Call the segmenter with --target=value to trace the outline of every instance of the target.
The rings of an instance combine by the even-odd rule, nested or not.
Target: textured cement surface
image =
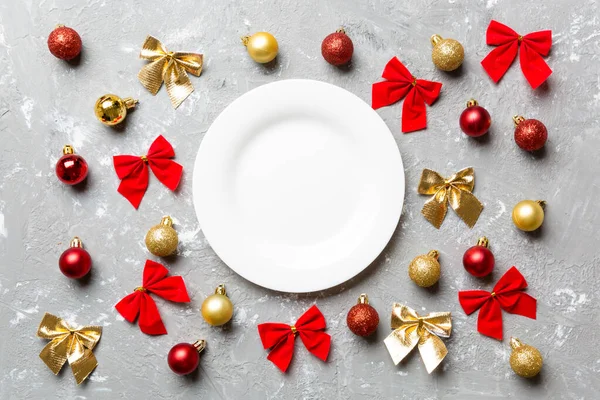
[[[113,399],[117,398],[290,399],[374,398],[383,399],[598,399],[600,363],[598,320],[598,215],[595,204],[600,195],[597,166],[600,96],[599,63],[599,7],[596,1],[390,1],[197,1],[30,0],[0,2],[0,255],[0,398],[5,399]],[[404,211],[395,235],[381,257],[353,281],[325,292],[299,296],[268,291],[242,280],[219,260],[205,241],[192,207],[192,168],[197,149],[212,121],[232,100],[258,85],[289,78],[313,78],[336,84],[370,102],[370,84],[378,79],[386,62],[397,54],[415,75],[445,83],[439,101],[428,109],[429,129],[411,134],[400,134],[401,103],[378,111],[394,134],[406,167],[407,187]],[[148,255],[143,243],[145,232],[165,214],[173,215],[181,240],[180,255],[164,262],[173,273],[184,276],[193,301],[187,306],[156,300],[170,334],[149,338],[119,316],[112,306],[140,282],[142,265]],[[452,337],[446,341],[449,353],[439,370],[428,376],[417,353],[395,367],[383,345],[392,301],[402,301],[420,311],[452,311],[454,326]],[[547,84],[534,92],[528,85],[515,63],[498,86],[492,83],[478,63],[492,49],[485,45],[484,30],[493,17],[522,33],[552,28],[554,43],[548,62],[554,71]],[[36,328],[46,310],[81,324],[101,324],[105,330],[95,352],[100,364],[87,383],[77,387],[67,366],[56,378],[37,356],[46,342],[35,337]],[[538,320],[503,313],[505,341],[499,342],[476,333],[476,316],[466,317],[456,300],[458,289],[489,288],[512,265],[518,266],[530,284],[529,293],[538,298]],[[154,98],[140,86],[135,74],[144,63],[136,57],[147,33],[160,38],[170,50],[196,50],[207,55],[202,77],[191,79],[197,91],[177,110],[172,109],[164,89]],[[477,225],[471,231],[451,212],[438,232],[418,212],[425,200],[415,192],[421,169],[428,167],[447,175],[471,164],[477,173],[475,194],[486,206]],[[320,362],[297,343],[295,358],[287,376],[267,361],[256,331],[257,323],[268,321],[292,322],[315,301],[324,313],[334,342],[328,363]],[[176,147],[177,159],[186,168],[180,190],[172,194],[153,178],[138,212],[116,190],[118,183],[111,162],[112,154],[141,154],[160,132]],[[108,91],[141,99],[123,129],[108,129],[95,120],[92,110],[95,99]],[[369,341],[353,336],[345,326],[345,314],[360,292],[367,292],[383,320],[375,337]],[[546,360],[541,377],[530,381],[518,378],[510,371],[508,337],[513,335],[539,348]],[[172,344],[202,338],[209,342],[197,375],[180,378],[169,371],[165,357]],[[75,234],[82,238],[94,261],[92,276],[83,282],[68,281],[59,271],[56,260]],[[69,64],[51,57],[46,46],[47,35],[58,22],[78,29],[86,46],[79,63]],[[203,299],[224,281],[236,307],[230,329],[212,329],[203,322],[198,310]],[[517,113],[544,121],[549,129],[549,141],[541,154],[526,154],[513,143],[512,115]],[[435,33],[459,39],[467,50],[462,70],[451,75],[437,71],[431,63],[429,37]],[[481,281],[466,274],[461,263],[462,253],[483,234],[488,235],[498,264],[492,278]],[[440,283],[434,290],[421,290],[406,278],[409,260],[433,248],[440,250],[443,271]],[[66,187],[56,179],[53,168],[67,142],[88,160],[92,171],[84,187]],[[351,69],[331,68],[320,56],[320,41],[343,24],[356,47]],[[238,36],[261,30],[273,31],[280,43],[280,57],[269,69],[250,61]],[[514,203],[527,198],[548,200],[547,219],[540,233],[526,234],[515,230],[509,216]],[[460,134],[458,116],[471,96],[490,111],[494,122],[490,134],[478,141]]]

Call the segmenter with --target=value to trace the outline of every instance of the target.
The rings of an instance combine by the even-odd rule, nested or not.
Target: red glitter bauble
[[[464,254],[463,259],[463,263],[465,270],[475,277],[484,277],[491,273],[495,264],[495,259],[493,253],[486,247],[479,244],[468,249]]]
[[[80,183],[87,177],[88,171],[88,165],[84,158],[75,154],[64,154],[58,161],[56,165],[56,174],[60,181],[69,185],[74,185]]]
[[[333,65],[338,66],[348,63],[352,57],[354,48],[352,40],[348,37],[344,31],[340,30],[327,36],[322,43],[321,49],[322,55],[327,62]]]
[[[478,105],[473,100],[473,103],[469,103],[466,109],[462,113],[459,121],[461,129],[467,135],[471,137],[478,137],[484,135],[489,130],[492,121],[489,113],[486,109]]]
[[[379,320],[379,316],[376,310],[372,306],[368,304],[368,300],[364,294],[359,299],[359,304],[354,305],[347,314],[347,324],[349,329],[356,335],[364,337],[369,336],[375,332],[378,326]]]
[[[198,366],[200,358],[198,350],[194,345],[187,343],[179,343],[172,347],[168,354],[168,364],[173,372],[179,375],[187,375],[194,371]]]
[[[59,25],[56,29],[51,32],[47,41],[48,47],[51,53],[57,58],[65,60],[70,60],[76,57],[81,53],[82,43],[80,36],[74,29]]]
[[[518,116],[514,121],[518,123],[515,129],[514,136],[515,141],[520,148],[527,151],[535,151],[541,149],[546,143],[548,136],[547,130],[544,124],[538,120],[534,119],[519,119]]]
[[[88,252],[82,248],[78,247],[71,247],[63,252],[59,260],[59,266],[62,273],[69,278],[76,279],[82,278],[84,276],[90,271],[92,264],[91,258]]]

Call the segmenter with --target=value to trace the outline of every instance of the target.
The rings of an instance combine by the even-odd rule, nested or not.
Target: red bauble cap
[[[347,314],[347,324],[349,329],[356,335],[364,337],[369,336],[375,332],[378,326],[379,320],[379,316],[377,312],[368,302],[368,298],[366,294],[361,294],[358,300],[358,304],[354,305]]]
[[[198,366],[200,358],[200,353],[206,348],[206,342],[203,340],[197,340],[194,344],[186,343],[179,343],[172,347],[168,354],[168,364],[173,372],[179,375],[186,375],[192,373]]]
[[[70,60],[76,57],[80,54],[82,46],[82,42],[78,33],[73,29],[59,24],[50,34],[47,41],[48,47],[52,54],[59,59]]]
[[[73,147],[69,145],[65,145],[63,149],[63,156],[58,161],[56,165],[56,174],[60,181],[69,185],[74,185],[82,182],[87,177],[88,171],[88,165],[84,158],[74,153]]]
[[[491,117],[488,111],[484,108],[478,105],[476,100],[471,99],[467,104],[467,108],[462,113],[459,120],[460,126],[463,132],[469,136],[474,137],[478,137],[484,135],[489,129],[491,125]]]
[[[333,65],[338,66],[348,63],[352,57],[354,48],[352,40],[348,37],[342,28],[334,33],[330,34],[323,40],[321,48],[322,55],[327,62]]]
[[[82,242],[78,237],[74,237],[70,244],[70,248],[64,251],[59,258],[59,267],[62,273],[69,278],[74,279],[78,279],[83,277],[88,274],[91,268],[92,264],[91,256],[89,254],[86,250],[82,248]]]
[[[545,126],[541,121],[534,119],[526,119],[521,116],[514,116],[513,119],[516,126],[514,136],[515,141],[520,148],[527,151],[535,151],[541,149],[546,143],[548,136],[547,130]]]
[[[479,240],[477,245],[470,248],[464,253],[463,259],[463,263],[465,270],[475,277],[483,277],[489,275],[493,270],[495,263],[495,259],[493,253],[488,248],[488,241],[486,237],[479,238]]]

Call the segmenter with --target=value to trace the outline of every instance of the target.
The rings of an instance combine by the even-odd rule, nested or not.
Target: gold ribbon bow
[[[140,54],[140,58],[152,61],[143,67],[138,74],[138,77],[143,86],[147,89],[154,95],[156,95],[164,81],[173,107],[177,108],[194,90],[186,71],[191,73],[197,76],[201,75],[203,63],[203,55],[201,54],[182,52],[168,52],[159,40],[151,36],[147,36]]]
[[[447,348],[438,336],[446,338],[450,336],[452,327],[451,317],[451,313],[445,312],[431,313],[421,318],[413,309],[395,302],[392,310],[391,325],[392,329],[396,329],[384,340],[384,342],[396,366],[417,344],[423,361],[428,372],[431,373],[441,362],[447,354]]]
[[[78,385],[84,381],[96,367],[98,363],[92,351],[99,340],[102,332],[102,327],[98,326],[85,326],[78,329],[73,329],[62,319],[46,312],[38,328],[37,335],[38,337],[51,340],[43,349],[39,356],[56,376],[66,361],[70,364],[73,374]]]
[[[445,217],[448,208],[447,204],[448,202],[460,218],[471,228],[475,225],[482,210],[483,206],[475,196],[471,193],[474,187],[474,171],[472,167],[468,167],[459,171],[453,175],[446,179],[433,170],[424,169],[419,183],[418,194],[433,195],[433,197],[424,204],[421,212],[430,223],[439,229]]]

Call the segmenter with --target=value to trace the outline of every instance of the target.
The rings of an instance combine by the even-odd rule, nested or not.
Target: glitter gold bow
[[[452,327],[451,316],[451,312],[443,312],[431,313],[421,318],[413,309],[395,302],[392,310],[391,325],[392,329],[395,329],[384,341],[393,361],[396,365],[405,357],[407,356],[414,347],[418,345],[419,351],[429,374],[441,363],[447,354],[447,348],[438,336],[446,338],[450,336]]]
[[[147,36],[140,54],[140,58],[152,61],[143,67],[138,74],[138,77],[143,86],[147,89],[154,95],[158,92],[163,82],[165,83],[169,97],[174,108],[176,108],[192,93],[194,89],[186,72],[190,72],[196,76],[200,76],[203,64],[203,55],[194,53],[182,52],[168,52],[159,40],[151,36]]]
[[[424,169],[419,183],[418,194],[433,195],[431,199],[426,202],[422,209],[422,213],[430,223],[439,229],[445,217],[448,208],[447,204],[448,202],[460,218],[471,228],[475,225],[482,210],[483,206],[475,196],[471,193],[474,187],[474,171],[472,167],[468,167],[459,171],[453,175],[446,179],[433,170]]]
[[[98,326],[84,326],[78,329],[72,328],[62,319],[46,312],[38,328],[37,335],[38,337],[51,340],[42,350],[39,356],[56,376],[66,361],[70,364],[73,374],[78,385],[84,381],[96,367],[98,363],[92,351],[99,340],[102,332],[102,327]]]

